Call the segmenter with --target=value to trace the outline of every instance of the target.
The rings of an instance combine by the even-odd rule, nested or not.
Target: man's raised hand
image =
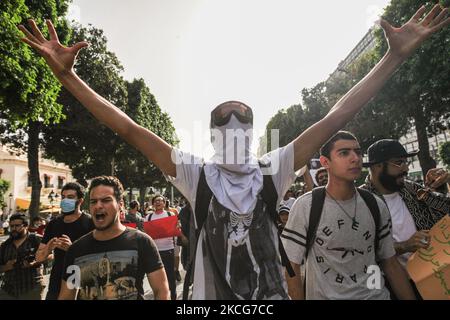
[[[71,71],[74,65],[76,57],[80,49],[88,46],[88,42],[79,42],[71,47],[65,47],[60,43],[54,27],[50,20],[45,20],[49,31],[50,40],[45,39],[34,20],[30,19],[29,22],[29,26],[32,32],[28,31],[22,24],[17,27],[27,36],[21,39],[21,40],[29,45],[37,51],[46,61],[53,72],[57,77],[62,76],[66,73]]]
[[[404,59],[411,55],[421,44],[424,41],[434,33],[450,23],[450,17],[447,17],[448,10],[447,8],[443,8],[437,3],[428,14],[422,19],[421,18],[427,9],[423,5],[413,16],[408,22],[399,28],[395,28],[383,19],[380,20],[380,24],[384,31],[389,47],[390,52]]]

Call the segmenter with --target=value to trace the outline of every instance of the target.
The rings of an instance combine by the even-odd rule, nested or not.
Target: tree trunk
[[[111,176],[115,176],[115,158],[114,155],[111,161]]]
[[[141,186],[139,190],[139,200],[141,207],[142,208],[143,208],[145,201],[145,196],[147,187],[145,186]]]
[[[28,149],[27,153],[28,161],[28,165],[32,189],[31,194],[31,202],[29,208],[29,212],[30,220],[34,217],[39,215],[40,202],[40,198],[42,185],[40,178],[39,165],[39,135],[41,128],[41,123],[37,122],[30,122],[28,130]]]
[[[420,166],[421,166],[424,179],[425,181],[425,176],[429,169],[436,167],[436,162],[430,155],[429,148],[429,144],[427,130],[427,123],[425,123],[425,117],[423,116],[422,109],[414,114],[415,128],[417,136],[418,143],[420,151],[418,155]]]
[[[133,199],[133,194],[132,196],[133,190],[132,186],[131,188],[130,186],[129,191],[130,189],[129,194],[129,202],[130,204]]]

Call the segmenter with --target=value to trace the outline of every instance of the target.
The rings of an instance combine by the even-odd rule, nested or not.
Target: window
[[[64,184],[64,178],[66,178],[62,176],[58,176],[58,189],[62,189],[62,188]]]
[[[46,174],[44,174],[44,188],[53,188],[53,184],[50,183],[51,176]]]

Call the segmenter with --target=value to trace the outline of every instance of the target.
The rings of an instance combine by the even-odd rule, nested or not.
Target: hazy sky
[[[255,141],[261,135],[269,119],[279,110],[300,102],[302,88],[311,87],[327,78],[360,40],[389,1],[385,0],[324,0],[318,1],[286,0],[108,0],[73,0],[69,16],[85,25],[90,23],[104,31],[111,51],[115,52],[125,69],[124,76],[128,81],[134,78],[144,78],[162,109],[171,115],[181,141],[180,148],[206,157],[211,151],[206,148],[209,144],[209,126],[210,111],[219,103],[229,100],[239,100],[251,106],[254,111]]]

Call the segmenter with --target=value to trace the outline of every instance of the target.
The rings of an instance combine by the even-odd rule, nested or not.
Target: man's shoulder
[[[28,240],[32,246],[39,246],[43,238],[44,237],[36,233],[29,233],[28,236]]]
[[[32,232],[34,233],[29,233],[28,236],[28,238],[36,239],[40,241],[42,240],[43,236],[37,233],[36,233]]]
[[[137,229],[127,227],[125,236],[124,236],[123,240],[129,242],[137,242],[140,248],[142,248],[141,244],[142,245],[144,245],[148,243],[152,243],[154,247],[155,246],[152,238],[147,234]]]
[[[48,222],[47,227],[52,227],[57,225],[63,223],[64,216],[62,215],[58,215],[58,216],[52,219]]]
[[[143,232],[137,229],[133,228],[127,227],[125,231],[126,232],[125,236],[129,239],[139,239],[137,240],[144,239],[151,239],[150,236]]]
[[[306,208],[310,208],[311,207],[312,199],[312,193],[313,192],[309,191],[298,198],[294,201],[290,210],[290,214],[293,213],[297,213],[295,212],[301,211]]]
[[[84,219],[91,220],[92,218],[91,214],[87,212],[83,211],[81,211],[81,218]]]
[[[93,235],[93,231],[90,231],[79,238],[73,242],[71,248],[73,247],[76,249],[80,247],[85,247],[91,244],[92,241],[94,240]]]

